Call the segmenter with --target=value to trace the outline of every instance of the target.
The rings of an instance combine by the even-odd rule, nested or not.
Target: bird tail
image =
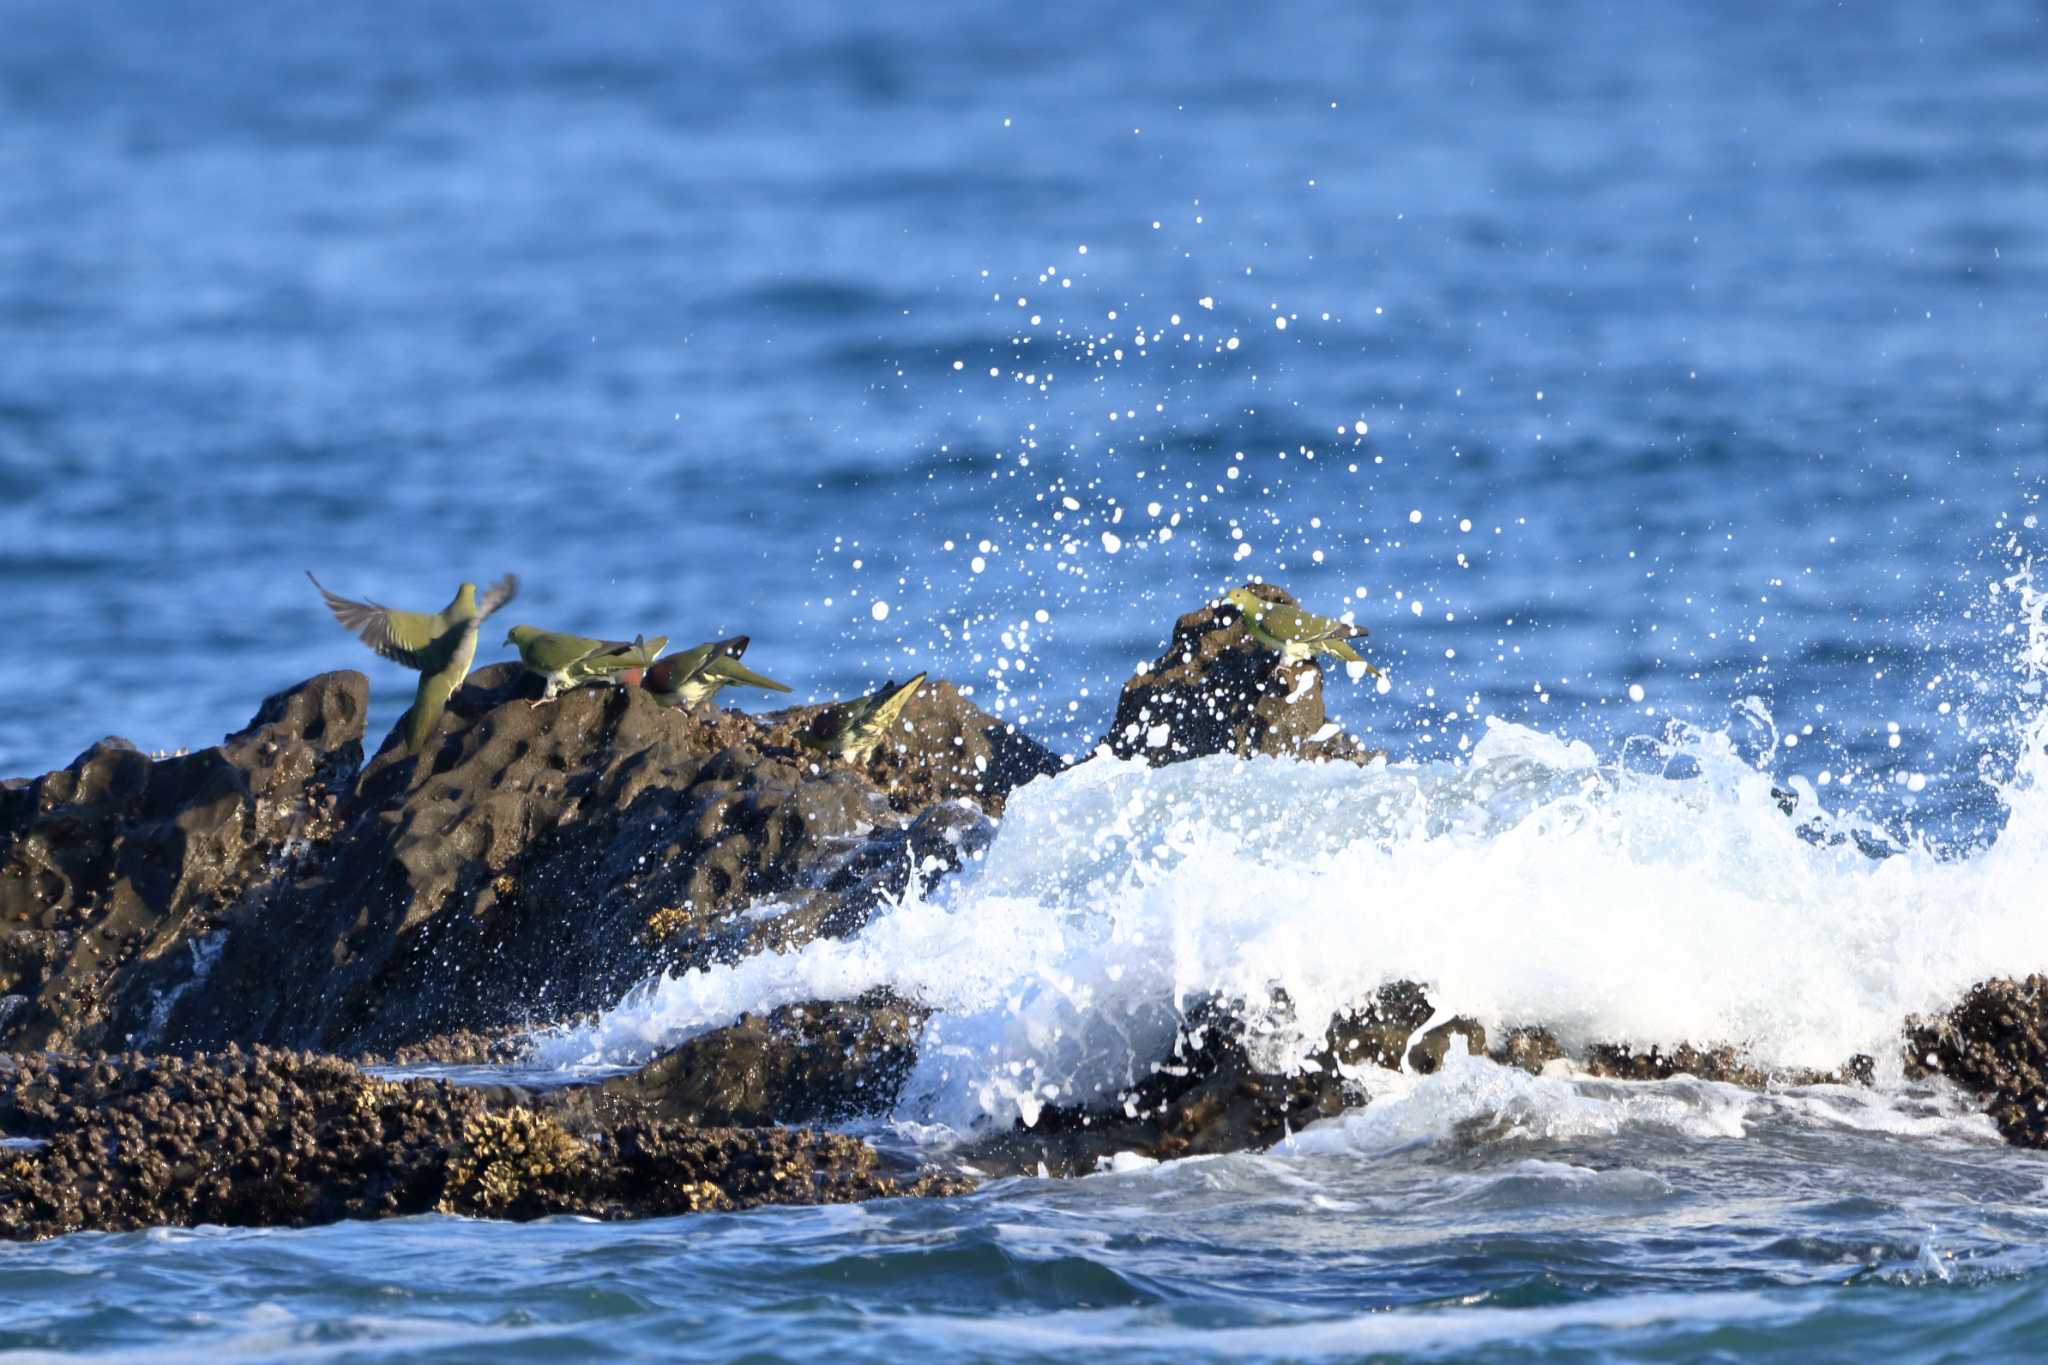
[[[449,698],[461,681],[459,677],[424,675],[416,692],[415,701],[402,719],[407,753],[415,756],[421,753],[438,728]]]
[[[920,689],[928,677],[927,673],[921,672],[899,687],[889,684],[883,689],[884,694],[877,708],[884,724],[893,724],[895,718]]]
[[[785,693],[794,690],[788,686],[753,670],[740,662],[735,655],[726,655],[714,661],[711,670],[718,677],[727,681]]]
[[[644,636],[636,634],[635,639],[628,644],[622,643],[604,651],[599,657],[612,660],[618,668],[646,668],[652,666],[668,642],[668,636],[659,636],[649,642]]]

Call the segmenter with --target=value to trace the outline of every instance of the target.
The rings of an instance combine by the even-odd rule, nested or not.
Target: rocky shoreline
[[[560,1214],[613,1218],[960,1192],[972,1183],[954,1175],[889,1171],[868,1144],[846,1136],[782,1127],[735,1128],[630,1119],[608,1124],[566,1125],[553,1109],[509,1087],[492,1090],[429,1080],[384,1080],[336,1058],[264,1049],[189,1056],[124,1054],[90,1059],[38,1054],[0,1058],[0,1128],[35,1145],[0,1150],[0,1236],[32,1239],[85,1229],[115,1231],[157,1226],[292,1226],[432,1212],[518,1219]]]
[[[1310,1065],[1283,1075],[1257,1069],[1232,1001],[1191,1004],[1171,1058],[1123,1096],[1082,1105],[1048,1105],[1033,1125],[971,1143],[946,1171],[896,1171],[860,1140],[801,1127],[888,1112],[915,1062],[927,1011],[886,993],[785,1007],[693,1038],[630,1075],[551,1094],[374,1077],[361,1063],[514,1061],[525,1031],[600,1011],[648,976],[854,934],[914,880],[929,886],[985,849],[1012,790],[1062,766],[1054,753],[936,679],[910,701],[903,729],[868,762],[821,759],[796,743],[816,706],[754,716],[665,710],[638,688],[583,688],[537,709],[518,697],[516,665],[476,671],[417,760],[391,736],[364,762],[367,679],[352,670],[323,674],[264,701],[249,725],[211,749],[154,761],[121,739],[102,740],[61,771],[0,784],[0,1136],[0,1236],[205,1222],[290,1225],[433,1210],[513,1218],[567,1212],[609,1217],[959,1191],[972,1173],[1086,1172],[1117,1151],[1164,1157],[1258,1147],[1362,1099],[1354,1074],[1363,1065],[1433,1071],[1454,1044],[1534,1071],[1566,1054],[1537,1023],[1493,1039],[1469,1019],[1437,1022],[1423,989],[1393,986],[1330,1024]],[[1326,720],[1319,665],[1286,662],[1252,640],[1235,608],[1211,605],[1180,618],[1165,652],[1126,684],[1105,747],[1156,765],[1219,752],[1368,763],[1374,752]],[[1986,982],[1938,1019],[1901,1021],[1908,1075],[1939,1071],[1978,1095],[2012,1143],[2048,1147],[2048,978]],[[1869,1057],[1824,1076],[1766,1076],[1730,1047],[1592,1048],[1569,1060],[1593,1075],[1650,1080],[1682,1072],[1749,1086],[1871,1076]]]

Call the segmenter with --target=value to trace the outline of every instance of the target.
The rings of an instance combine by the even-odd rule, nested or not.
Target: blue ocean
[[[1902,1074],[1896,1026],[1987,976],[2048,969],[2048,580],[2048,12],[2038,4],[1355,5],[596,5],[0,3],[0,777],[57,768],[108,733],[164,753],[218,742],[274,691],[333,667],[371,676],[373,746],[410,702],[413,679],[338,632],[303,572],[350,596],[434,609],[463,581],[521,575],[515,618],[603,637],[751,635],[749,661],[817,700],[928,669],[1081,764],[1018,792],[983,865],[889,911],[859,936],[639,986],[602,1016],[545,1037],[528,1080],[616,1068],[747,1010],[887,986],[933,1007],[936,1039],[875,1143],[923,1157],[1149,1054],[1148,1008],[1205,991],[1276,987],[1312,1006],[1405,978],[1476,1018],[1543,1017],[1595,1038],[1740,1041],[1762,1064],[1821,1068],[1873,1054],[1878,1084],[1746,1090],[1687,1078],[1627,1085],[1458,1059],[1263,1152],[994,1181],[963,1197],[607,1224],[413,1219],[292,1231],[197,1229],[0,1245],[0,1349],[8,1358],[501,1359],[1773,1360],[2014,1358],[2048,1341],[2048,1159],[2006,1147],[1967,1096]],[[1159,655],[1176,617],[1253,578],[1366,626],[1382,680],[1330,677],[1332,715],[1390,755],[1365,772],[1263,758],[1148,769],[1091,754],[1134,667]]]

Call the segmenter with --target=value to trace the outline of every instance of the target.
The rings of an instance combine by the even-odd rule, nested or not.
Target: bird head
[[[1254,617],[1263,616],[1269,604],[1255,595],[1249,587],[1242,586],[1231,590],[1225,594],[1225,600],[1245,615]]]
[[[476,607],[477,587],[473,582],[466,581],[460,584],[456,598],[456,602],[459,607],[472,610]]]
[[[509,630],[504,642],[507,645],[521,648],[541,634],[540,629],[527,625],[516,625]]]

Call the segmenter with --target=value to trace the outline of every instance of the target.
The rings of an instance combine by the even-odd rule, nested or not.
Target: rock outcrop
[[[0,1054],[0,1129],[32,1143],[0,1148],[0,1237],[23,1240],[88,1229],[113,1231],[155,1226],[291,1226],[438,1211],[514,1219],[569,1213],[602,1218],[649,1216],[773,1203],[837,1203],[877,1197],[953,1193],[969,1187],[957,1176],[891,1174],[871,1147],[853,1138],[794,1129],[696,1127],[658,1121],[570,1124],[511,1090],[495,1093],[426,1080],[383,1081],[332,1057],[240,1049],[188,1058],[123,1055],[95,1059]]]
[[[588,688],[530,707],[511,664],[475,672],[417,760],[391,738],[363,764],[364,677],[329,673],[267,699],[249,726],[210,749],[156,761],[110,738],[58,773],[0,785],[0,1134],[37,1144],[0,1148],[0,1236],[182,1223],[293,1224],[436,1209],[516,1218],[572,1211],[601,1217],[954,1190],[952,1178],[898,1179],[860,1142],[768,1126],[836,1122],[890,1112],[917,1062],[928,1011],[886,993],[775,1008],[692,1037],[631,1074],[552,1094],[376,1078],[326,1053],[418,1062],[516,1063],[526,1028],[584,1018],[651,976],[858,933],[889,899],[954,872],[985,849],[1013,789],[1060,766],[1056,756],[942,681],[926,684],[876,754],[857,765],[816,755],[797,742],[817,707],[762,714],[665,710],[640,689]],[[1122,1093],[1046,1103],[1031,1122],[969,1144],[977,1171],[1087,1172],[1121,1151],[1162,1158],[1256,1148],[1364,1100],[1365,1067],[1435,1072],[1459,1049],[1536,1072],[1561,1059],[1589,1075],[1647,1081],[1683,1073],[1750,1086],[1870,1078],[1868,1057],[1829,1073],[1768,1073],[1733,1046],[1566,1048],[1540,1025],[1489,1031],[1470,1018],[1440,1019],[1421,987],[1395,983],[1327,1022],[1306,1065],[1273,1069],[1239,1002],[1207,999],[1187,1009],[1170,1055]],[[1254,642],[1234,607],[1213,605],[1180,617],[1166,652],[1125,685],[1106,746],[1155,765],[1220,753],[1366,762],[1373,752],[1326,719],[1319,665],[1287,662]],[[1940,1018],[1907,1022],[1908,1072],[1939,1071],[1981,1095],[2012,1142],[2048,1147],[2048,977],[1985,982]]]
[[[368,684],[359,672],[327,673],[265,700],[248,727],[205,751],[153,760],[122,739],[103,739],[64,769],[0,792],[0,1042],[17,1047],[121,1048],[149,1026],[156,1010],[193,979],[237,905],[298,856],[299,850],[328,836],[360,760]]]
[[[951,870],[984,847],[1011,788],[1059,765],[1050,752],[941,683],[927,687],[905,712],[902,730],[861,766],[815,756],[794,741],[815,707],[765,715],[665,710],[639,689],[586,688],[536,708],[519,698],[516,665],[479,669],[456,695],[432,744],[416,761],[391,737],[358,776],[365,683],[360,673],[328,674],[270,700],[250,728],[211,750],[156,762],[117,742],[98,746],[69,768],[0,797],[0,1046],[193,1051],[256,1043],[350,1053],[400,1051],[431,1037],[498,1033],[603,1007],[646,976],[857,931],[885,898]]]
[[[1121,758],[1141,758],[1154,767],[1220,752],[1245,757],[1260,754],[1366,762],[1377,754],[1326,719],[1322,668],[1313,660],[1290,664],[1252,638],[1237,608],[1221,601],[1179,617],[1165,652],[1126,683],[1104,745]],[[1265,600],[1297,606],[1294,597],[1272,585],[1252,584],[1249,589]]]

